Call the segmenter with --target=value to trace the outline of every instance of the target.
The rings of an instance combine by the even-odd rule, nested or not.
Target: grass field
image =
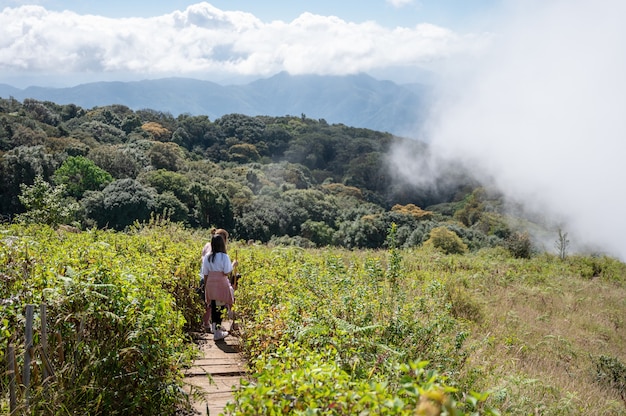
[[[232,242],[228,253],[239,260],[242,277],[236,295],[236,311],[241,329],[242,352],[249,361],[251,378],[229,409],[234,414],[359,414],[469,414],[618,415],[626,413],[626,265],[609,257],[555,256],[543,254],[527,259],[515,259],[504,249],[490,249],[463,255],[445,255],[431,248],[356,251],[251,245]],[[186,407],[180,391],[180,370],[192,360],[188,331],[199,327],[202,307],[195,294],[200,250],[208,236],[169,224],[152,224],[122,233],[99,231],[70,232],[43,227],[4,226],[0,238],[0,357],[5,364],[8,343],[17,344],[19,367],[23,356],[23,311],[26,304],[48,303],[50,331],[64,341],[52,341],[50,359],[56,370],[56,379],[31,390],[31,410],[46,414],[152,414]],[[0,376],[0,410],[8,414],[8,372]]]

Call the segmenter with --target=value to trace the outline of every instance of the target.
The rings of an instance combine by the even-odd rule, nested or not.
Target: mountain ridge
[[[189,78],[175,77],[136,81],[100,81],[59,88],[32,86],[22,89],[6,84],[0,84],[0,97],[12,97],[19,100],[33,99],[61,104],[75,104],[84,108],[90,108],[116,104],[124,105],[134,110],[149,109],[170,113],[175,116],[181,114],[206,115],[213,120],[227,114],[238,113],[253,116],[259,115],[278,116],[303,114],[313,119],[323,119],[330,123],[336,123],[405,135],[418,125],[425,105],[427,86],[420,87],[413,84],[405,86],[386,80],[378,80],[364,73],[344,76],[296,75],[281,72],[271,77],[257,80],[241,85],[221,85],[211,81]]]

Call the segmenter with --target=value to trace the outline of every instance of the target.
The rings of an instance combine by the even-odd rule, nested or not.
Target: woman
[[[213,325],[211,325],[211,312],[212,308],[210,303],[205,303],[205,312],[203,316],[203,325],[204,329],[213,332]],[[200,276],[202,279],[201,284],[205,283],[204,276],[202,270],[202,266],[204,259],[206,255],[211,254],[211,240],[205,244],[202,250],[201,255],[201,267]],[[211,236],[217,235],[221,235],[227,247],[229,240],[229,233],[224,229],[218,229],[214,228],[210,230]],[[233,263],[233,270],[237,264],[236,259]]]
[[[219,234],[214,234],[211,240],[211,252],[203,257],[202,272],[205,282],[205,299],[206,303],[211,305],[212,328],[214,336],[214,340],[219,340],[228,336],[228,332],[221,328],[223,304],[228,308],[232,307],[234,301],[233,294],[228,278],[228,274],[232,272],[234,266],[236,266],[236,260],[232,262],[226,252],[226,246],[223,237]]]

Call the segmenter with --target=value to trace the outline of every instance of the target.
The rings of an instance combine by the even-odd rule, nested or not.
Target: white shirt
[[[230,273],[233,270],[232,263],[229,257],[226,253],[216,253],[213,262],[209,262],[210,254],[205,255],[202,260],[201,275],[207,275],[211,271],[220,271],[226,274]]]

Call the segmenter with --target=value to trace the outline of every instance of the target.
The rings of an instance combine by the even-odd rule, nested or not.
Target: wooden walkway
[[[239,387],[241,378],[245,376],[244,362],[239,353],[239,339],[231,334],[223,340],[214,341],[211,333],[194,333],[194,337],[201,352],[200,357],[196,359],[192,367],[185,371],[185,390],[192,395],[195,413],[196,415],[211,416],[222,414],[227,403],[233,399],[233,388]],[[231,326],[225,322],[227,328]]]

